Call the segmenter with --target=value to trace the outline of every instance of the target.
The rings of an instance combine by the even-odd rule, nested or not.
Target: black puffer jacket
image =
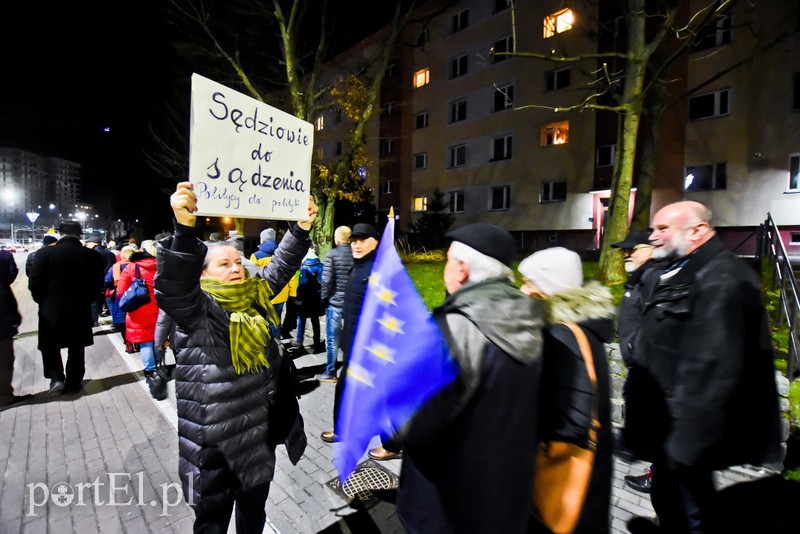
[[[353,258],[350,243],[337,246],[329,251],[324,260],[323,265],[323,271],[321,285],[321,298],[323,306],[328,306],[343,307],[345,300],[344,292],[353,263]]]
[[[176,326],[174,343],[177,353],[175,375],[179,429],[180,474],[186,500],[197,510],[215,507],[228,498],[271,480],[275,464],[274,445],[270,444],[271,419],[267,399],[281,363],[280,344],[271,338],[266,350],[270,368],[259,373],[238,375],[232,365],[229,332],[230,315],[211,297],[201,290],[199,282],[206,246],[194,236],[194,229],[177,225],[175,236],[164,239],[158,245],[158,271],[154,282],[158,306],[174,319]],[[270,263],[260,273],[274,291],[281,289],[298,269],[309,245],[308,233],[297,227],[285,236]]]

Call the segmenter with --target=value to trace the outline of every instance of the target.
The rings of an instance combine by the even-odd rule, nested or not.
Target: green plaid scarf
[[[271,303],[272,292],[267,281],[259,278],[248,278],[241,282],[226,282],[211,278],[205,278],[200,281],[202,290],[215,299],[223,309],[231,313],[229,332],[231,349],[232,363],[237,374],[254,373],[270,366],[263,351],[272,336],[270,325],[277,326],[280,320]],[[267,316],[265,319],[254,306],[255,305],[266,311]]]

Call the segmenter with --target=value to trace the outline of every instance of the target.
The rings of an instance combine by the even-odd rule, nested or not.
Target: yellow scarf
[[[269,364],[265,356],[265,349],[272,335],[270,325],[277,327],[280,321],[270,301],[272,292],[267,281],[259,278],[248,278],[241,282],[226,282],[211,278],[205,278],[200,281],[201,289],[217,301],[220,306],[231,314],[229,327],[232,363],[237,374],[256,373],[263,368],[268,368]],[[255,307],[256,305],[266,312],[266,318],[261,315]]]

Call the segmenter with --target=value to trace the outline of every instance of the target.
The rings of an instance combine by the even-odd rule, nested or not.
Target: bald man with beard
[[[712,226],[712,212],[699,202],[683,201],[665,206],[655,214],[652,225],[653,256],[670,262],[643,306],[641,323],[628,380],[625,441],[637,457],[654,463],[651,499],[658,518],[658,528],[643,518],[635,518],[628,524],[631,532],[709,533],[714,520],[710,510],[715,494],[712,472],[741,464],[762,465],[780,460],[779,412],[772,349],[760,282],[754,271],[725,247]]]

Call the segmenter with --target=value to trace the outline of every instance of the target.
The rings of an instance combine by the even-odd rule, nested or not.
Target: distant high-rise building
[[[26,213],[39,213],[35,223],[37,227],[54,225],[60,216],[66,217],[68,212],[73,211],[78,204],[81,169],[80,164],[62,159],[33,153],[10,147],[0,147],[0,235],[5,237],[12,225],[31,225],[30,218]]]

